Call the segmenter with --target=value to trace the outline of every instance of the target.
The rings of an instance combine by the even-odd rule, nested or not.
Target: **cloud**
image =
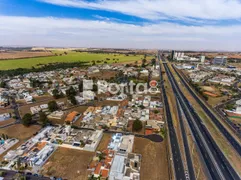
[[[37,0],[39,1],[56,5],[72,7],[91,9],[111,11],[117,12],[142,18],[151,20],[170,19],[175,18],[179,19],[193,20],[193,18],[209,20],[216,20],[237,19],[241,19],[241,2],[238,0],[98,0],[94,1],[80,0]]]
[[[86,20],[46,17],[31,17],[9,16],[0,16],[0,46],[5,45],[45,46],[79,47],[97,47],[130,48],[151,48],[168,49],[219,50],[240,50],[241,44],[239,40],[241,37],[241,25],[236,25],[227,27],[223,26],[187,26],[178,24],[166,23],[150,24],[138,25],[107,21],[103,20]]]

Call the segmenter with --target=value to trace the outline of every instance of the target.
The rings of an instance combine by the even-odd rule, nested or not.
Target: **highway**
[[[195,176],[192,160],[190,150],[188,144],[188,140],[187,138],[183,120],[183,111],[182,107],[181,107],[179,102],[176,98],[178,114],[181,130],[183,141],[185,151],[185,155],[188,169],[189,178],[192,180],[196,179]]]
[[[200,99],[192,90],[188,85],[187,83],[176,69],[173,65],[172,65],[175,71],[181,80],[184,85],[188,90],[193,97],[198,103],[204,111],[210,118],[217,127],[219,130],[225,137],[228,141],[238,153],[241,157],[241,147],[239,143],[230,133],[222,124],[211,111]]]
[[[189,125],[191,129],[192,133],[199,148],[206,165],[212,179],[234,179],[232,180],[240,179],[239,175],[238,175],[228,161],[219,148],[200,118],[192,107],[188,100],[186,98],[183,94],[168,67],[167,64],[164,64],[165,69],[169,80],[172,86],[175,95],[180,103]]]
[[[169,135],[170,139],[170,143],[171,147],[173,164],[174,164],[175,178],[179,180],[184,180],[186,179],[185,174],[183,163],[179,146],[177,137],[173,124],[170,108],[167,97],[166,92],[164,87],[164,83],[161,83],[161,87],[163,95],[163,99],[165,107],[166,116],[168,128]],[[163,80],[163,78],[161,74],[161,65],[160,68],[160,82],[164,81]],[[158,55],[158,59],[160,60],[160,58]]]

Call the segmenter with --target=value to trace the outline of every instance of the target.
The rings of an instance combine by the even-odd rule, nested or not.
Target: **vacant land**
[[[98,61],[102,64],[105,62],[109,63],[113,63],[118,62],[118,63],[125,62],[132,62],[140,60],[145,57],[143,56],[145,55],[127,55],[129,56],[122,54],[111,54],[97,53],[77,52],[71,51],[67,51],[67,54],[61,54],[61,55],[55,52],[57,56],[44,57],[32,58],[27,58],[11,60],[4,60],[0,61],[0,70],[4,70],[20,68],[30,68],[34,67],[37,68],[44,64],[63,62],[67,63],[76,62],[88,62],[92,63],[92,61],[94,61],[98,64],[97,60]],[[153,58],[153,57],[148,56],[146,60]]]
[[[94,153],[92,152],[83,151],[65,148],[58,148],[43,167],[41,173],[46,176],[50,176],[61,177],[65,179],[72,180],[76,180],[76,179],[80,180],[84,180],[88,179],[87,175],[88,177],[87,167],[94,155]]]
[[[41,129],[41,126],[37,125],[33,125],[29,127],[26,127],[21,124],[17,124],[4,128],[0,129],[0,134],[6,134],[10,137],[17,138],[20,140],[27,140],[35,133]]]
[[[0,60],[5,59],[14,59],[25,58],[40,57],[52,56],[54,55],[53,53],[49,51],[50,52],[40,52],[24,51],[11,51],[7,52],[0,52]]]
[[[101,71],[101,72],[90,74],[89,73],[88,77],[93,78],[106,80],[107,79],[115,78],[117,73],[117,71]]]
[[[147,139],[143,138],[135,137],[134,145],[133,150],[134,153],[137,153],[142,155],[141,169],[141,179],[146,180],[148,179],[155,180],[169,179],[168,172],[168,166],[166,150],[166,140],[160,143],[155,143]]]
[[[109,142],[110,144],[112,134],[110,134],[104,133],[104,134],[100,142],[100,143],[97,148],[97,151],[102,151],[106,149],[107,149]]]
[[[220,97],[209,97],[208,100],[208,104],[209,104],[213,107],[228,100],[229,97],[227,96],[222,96]]]
[[[2,121],[0,121],[0,126],[4,126],[15,122],[15,119],[11,118],[10,119]]]

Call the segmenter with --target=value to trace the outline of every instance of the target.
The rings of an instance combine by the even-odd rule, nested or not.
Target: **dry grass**
[[[4,128],[0,129],[0,133],[2,134],[6,134],[10,137],[18,138],[18,139],[22,140],[26,140],[30,138],[35,133],[41,129],[41,126],[37,125],[33,125],[29,127],[26,127],[21,124],[17,124]]]
[[[13,59],[24,58],[39,57],[51,56],[53,55],[52,52],[38,52],[22,51],[13,51],[9,52],[1,52],[0,55],[0,59]]]
[[[144,180],[165,180],[169,179],[168,172],[168,164],[166,150],[166,140],[160,143],[155,143],[147,139],[136,137],[135,138],[133,150],[134,153],[137,153],[142,155],[141,169],[141,179]]]
[[[0,121],[0,126],[4,126],[12,123],[15,122],[15,119],[11,118],[10,119],[2,121]]]
[[[221,101],[227,101],[228,100],[228,96],[223,96],[221,97],[209,97],[207,103],[208,101],[208,105],[209,104],[213,107],[221,103],[223,102]]]
[[[53,154],[47,162],[42,168],[41,173],[46,176],[50,176],[61,177],[65,179],[72,180],[84,180],[88,179],[88,176],[87,167],[95,153],[91,152],[83,151],[65,148],[58,148]]]
[[[107,149],[107,147],[111,139],[112,134],[110,134],[104,133],[99,145],[98,144],[97,151],[102,151],[106,149]]]
[[[92,78],[94,77],[98,79],[104,79],[105,80],[106,79],[115,78],[117,73],[117,71],[102,71],[100,72],[87,75]]]

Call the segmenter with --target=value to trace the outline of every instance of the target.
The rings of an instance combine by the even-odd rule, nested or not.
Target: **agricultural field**
[[[76,62],[88,62],[92,63],[92,61],[100,61],[100,64],[105,62],[110,63],[116,63],[133,62],[141,60],[145,56],[143,55],[129,55],[127,56],[123,54],[112,54],[96,53],[78,52],[70,51],[66,51],[67,54],[57,51],[53,51],[53,54],[57,54],[55,56],[43,57],[30,58],[16,59],[1,60],[0,63],[0,70],[5,70],[21,68],[30,68],[34,67],[37,68],[44,64],[63,62],[67,63]],[[154,57],[147,56],[147,60],[149,60],[153,58]],[[106,59],[108,58],[109,60]]]
[[[40,57],[52,56],[54,55],[53,53],[49,51],[47,52],[48,51],[44,52],[46,51],[41,52],[25,51],[11,51],[7,52],[0,52],[0,60],[13,59],[25,58]]]

